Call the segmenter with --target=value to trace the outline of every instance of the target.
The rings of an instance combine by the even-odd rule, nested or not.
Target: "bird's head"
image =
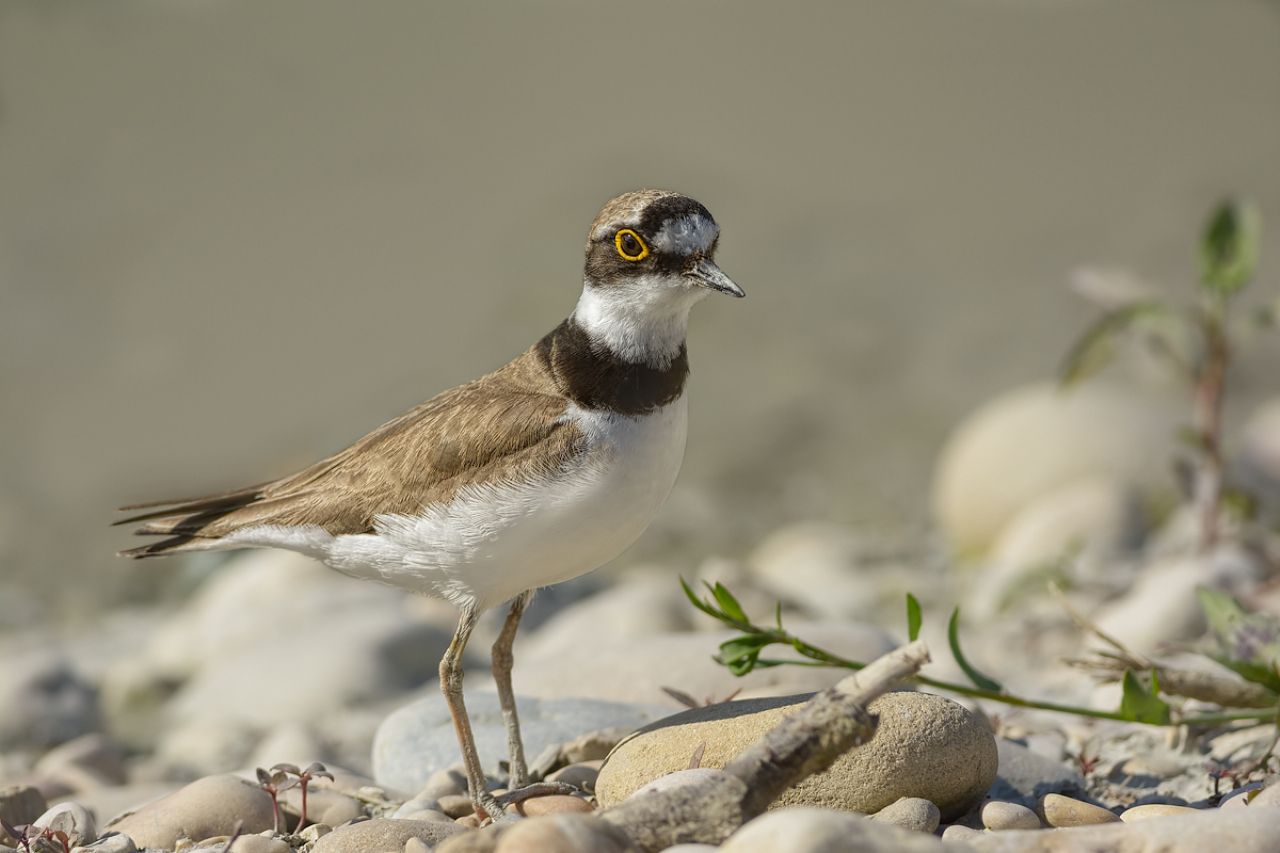
[[[583,296],[574,315],[587,331],[630,360],[662,363],[683,344],[688,312],[692,305],[713,291],[743,298],[745,292],[714,263],[720,229],[708,210],[696,200],[671,191],[643,190],[625,193],[607,202],[592,223],[586,247]]]

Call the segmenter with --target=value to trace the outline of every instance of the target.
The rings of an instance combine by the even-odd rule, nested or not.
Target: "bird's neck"
[[[534,353],[563,394],[584,408],[634,416],[651,412],[681,398],[689,369],[685,344],[688,306],[681,311],[643,311],[592,292],[593,288],[587,285],[574,313],[535,346]]]
[[[678,358],[683,358],[690,308],[706,293],[688,287],[638,280],[612,284],[598,284],[589,280],[584,283],[583,290],[571,319],[582,328],[596,350],[607,351],[618,360],[664,370]]]

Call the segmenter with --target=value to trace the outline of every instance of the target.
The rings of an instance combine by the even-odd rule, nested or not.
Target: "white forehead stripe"
[[[669,219],[665,221],[653,240],[653,248],[659,252],[682,254],[689,254],[708,251],[718,235],[718,225],[697,213],[687,216]]]

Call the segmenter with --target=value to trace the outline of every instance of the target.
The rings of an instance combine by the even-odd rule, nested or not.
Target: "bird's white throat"
[[[621,360],[665,369],[678,356],[686,338],[689,314],[692,306],[707,295],[709,291],[676,277],[638,277],[623,283],[601,285],[586,281],[573,317],[594,342],[607,348]]]

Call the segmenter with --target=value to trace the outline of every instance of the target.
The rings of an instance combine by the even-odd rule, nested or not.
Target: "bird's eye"
[[[615,236],[615,245],[619,255],[627,261],[640,261],[649,255],[649,249],[641,237],[633,229],[620,229]]]

